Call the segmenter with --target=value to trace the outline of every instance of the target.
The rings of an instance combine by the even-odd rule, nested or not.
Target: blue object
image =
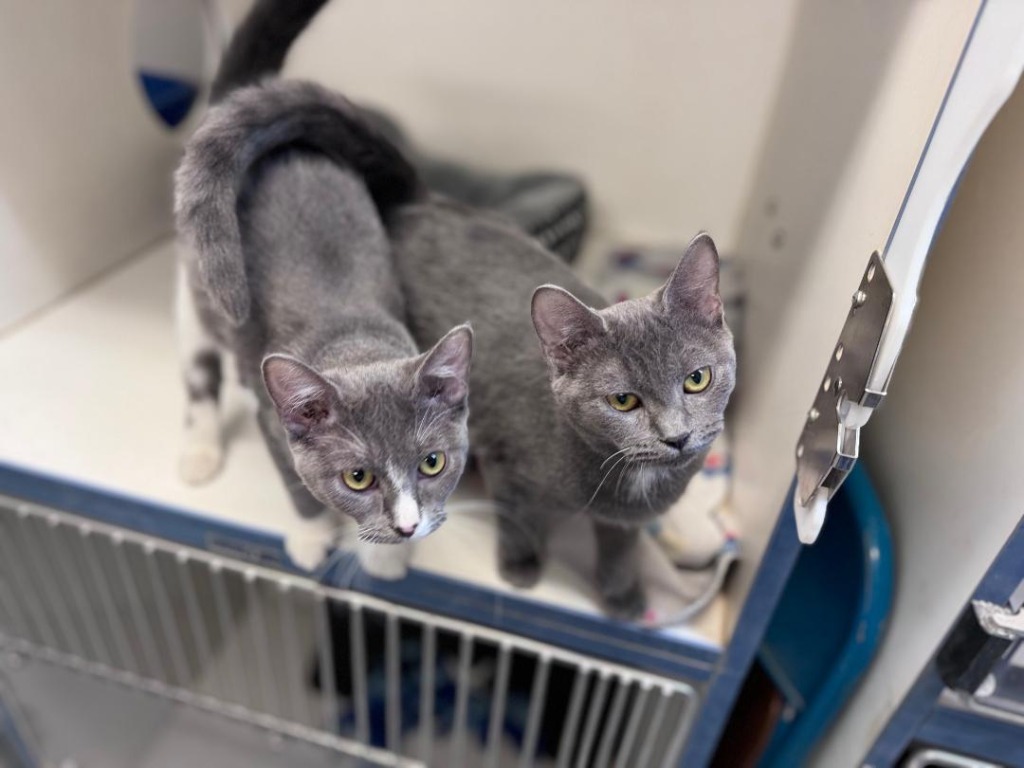
[[[879,502],[863,465],[859,463],[831,502],[825,528],[816,544],[803,548],[758,652],[759,660],[787,700],[787,717],[776,726],[771,742],[758,764],[761,768],[789,767],[803,764],[814,745],[844,705],[872,659],[884,631],[892,603],[893,583],[893,562],[891,534]]]
[[[153,108],[168,126],[175,127],[183,121],[190,111],[198,95],[197,85],[171,75],[161,74],[140,69],[138,76],[147,98]]]
[[[11,759],[16,761],[11,767],[18,766],[22,768],[35,768],[38,764],[28,743],[7,703],[0,696],[0,765],[7,765]]]
[[[861,763],[879,766],[895,764],[912,743],[938,748],[1007,766],[1024,766],[1024,725],[946,706],[941,697],[944,687],[934,656],[923,667],[921,674],[892,715]],[[1024,518],[1022,518],[970,598],[1008,606],[1024,578]]]

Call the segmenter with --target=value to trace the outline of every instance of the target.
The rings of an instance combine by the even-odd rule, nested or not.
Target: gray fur
[[[571,515],[586,514],[594,523],[598,548],[598,587],[610,613],[635,618],[646,606],[635,559],[640,527],[666,510],[682,494],[723,425],[724,411],[735,380],[735,353],[718,294],[718,256],[708,235],[696,237],[668,284],[649,296],[609,307],[552,254],[499,217],[419,194],[419,202],[376,203],[388,229],[411,332],[420,345],[434,344],[453,323],[471,319],[476,332],[476,360],[470,378],[470,439],[489,490],[499,507],[499,557],[502,574],[515,584],[532,585],[542,568],[548,531]],[[286,92],[290,98],[279,100],[279,121],[297,121],[304,114],[317,114],[317,129],[302,136],[303,143],[336,159],[357,158],[366,147],[349,142],[356,116],[337,95],[307,84],[279,83],[267,87],[266,100]],[[683,381],[692,372],[710,364],[713,384],[702,394],[684,394]],[[636,392],[644,406],[628,413],[615,412],[605,398],[619,392]],[[377,157],[390,157],[387,147],[377,147]]]
[[[189,245],[185,257],[188,286],[205,332],[237,356],[241,380],[258,394],[260,427],[300,514],[315,517],[326,507],[357,519],[361,540],[390,544],[407,538],[394,521],[399,496],[413,497],[420,510],[416,538],[434,530],[444,519],[443,505],[463,471],[467,449],[467,380],[473,337],[467,325],[456,327],[422,356],[403,324],[404,305],[391,262],[388,242],[368,187],[349,167],[300,149],[263,152],[308,127],[301,120],[260,122],[290,109],[286,93],[275,101],[273,92],[254,88],[241,91],[213,111],[190,142],[176,178],[178,228]],[[343,484],[342,473],[359,469],[372,472],[378,480],[373,488],[356,493]],[[425,454],[438,450],[447,454],[447,467],[436,477],[426,477],[417,469]]]
[[[349,169],[363,182],[378,209],[410,200],[416,195],[415,172],[403,156],[359,116],[354,106],[340,96],[306,84],[272,82],[265,88],[254,86],[241,89],[226,103],[212,109],[190,142],[176,177],[176,212],[179,231],[186,232],[201,256],[197,275],[217,311],[236,326],[246,321],[250,311],[250,290],[236,205],[249,171],[262,159],[279,148],[293,146],[312,146]],[[394,289],[386,298],[393,309],[399,300]],[[304,200],[295,209],[299,216],[311,201]],[[335,154],[334,145],[344,146],[345,154]],[[344,122],[330,120],[338,114],[346,116]]]
[[[478,349],[471,379],[470,442],[492,496],[501,507],[499,557],[503,575],[514,584],[531,585],[540,575],[548,531],[568,517],[583,511],[594,523],[598,545],[598,586],[609,612],[635,618],[646,607],[635,561],[639,527],[663,512],[682,494],[722,427],[724,411],[735,382],[735,355],[718,296],[718,258],[709,236],[696,237],[667,286],[647,297],[609,306],[551,254],[503,223],[439,200],[399,209],[391,228],[394,255],[408,303],[411,331],[422,344],[434,339],[454,316],[472,318]],[[706,364],[713,367],[712,385],[702,394],[684,394],[683,378]],[[616,392],[638,393],[644,406],[628,413],[615,412],[605,397]],[[556,284],[570,293],[551,288],[534,289],[540,283]],[[664,443],[685,440],[681,450]],[[552,329],[564,331],[559,344]]]

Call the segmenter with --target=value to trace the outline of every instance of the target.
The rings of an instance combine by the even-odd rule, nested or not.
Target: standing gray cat
[[[680,497],[723,428],[724,411],[735,381],[735,355],[718,292],[718,256],[712,239],[704,233],[693,240],[667,283],[649,296],[608,306],[556,258],[511,227],[456,206],[435,200],[401,207],[394,215],[391,237],[414,336],[423,342],[436,337],[451,315],[471,317],[476,332],[477,358],[471,378],[471,444],[490,492],[499,506],[499,564],[506,581],[528,587],[540,577],[549,530],[572,515],[583,513],[592,521],[597,543],[597,586],[608,612],[630,619],[642,614],[646,606],[637,560],[639,531]]]
[[[257,94],[244,92],[213,109],[190,142],[176,177],[177,225],[189,247],[182,252],[178,302],[189,401],[187,441],[181,467],[186,480],[200,483],[217,472],[222,457],[217,406],[221,377],[221,349],[235,353],[242,383],[257,392],[259,425],[299,514],[315,528],[286,542],[294,560],[307,568],[319,560],[330,541],[322,538],[341,522],[325,509],[356,519],[363,563],[377,575],[398,575],[403,565],[371,545],[400,543],[429,534],[444,521],[444,504],[463,471],[467,449],[468,376],[473,338],[467,325],[455,326],[422,355],[403,323],[404,309],[386,235],[376,212],[412,180],[412,170],[341,102],[331,105],[353,116],[345,141],[346,148],[364,147],[350,165],[298,147],[273,152],[277,146],[316,137],[320,116],[291,108],[310,101],[300,90],[266,88]]]
[[[389,225],[394,260],[406,299],[410,328],[420,344],[434,343],[456,318],[471,318],[476,332],[476,360],[471,377],[470,441],[491,495],[499,506],[499,564],[506,580],[527,587],[540,577],[549,530],[570,516],[584,513],[593,523],[598,546],[597,585],[607,609],[616,616],[637,617],[646,608],[636,560],[639,531],[680,496],[723,427],[724,411],[735,382],[735,354],[718,291],[718,255],[709,235],[695,237],[667,284],[648,296],[609,307],[554,256],[500,218],[419,193],[420,186],[409,180],[407,197],[419,196],[418,202],[377,202]],[[284,108],[259,126],[263,135],[273,135],[279,126],[316,116],[316,130],[303,136],[303,143],[335,158],[357,158],[365,149],[349,142],[355,119],[340,96],[307,83],[276,83],[265,88],[248,88],[243,98],[255,103],[272,96]],[[377,162],[365,177],[369,183],[389,165]],[[234,197],[227,197],[215,210],[230,210]],[[392,153],[378,144],[381,157]]]

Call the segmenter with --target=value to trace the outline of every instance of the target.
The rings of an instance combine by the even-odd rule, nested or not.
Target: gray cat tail
[[[257,0],[235,32],[221,61],[211,87],[210,103],[218,103],[232,91],[258,82],[265,77],[280,72],[290,47],[328,0]]]
[[[222,104],[213,108],[187,145],[175,178],[177,227],[197,259],[201,282],[216,307],[235,325],[241,325],[250,315],[250,299],[237,212],[238,196],[251,168],[263,157],[289,145],[319,152],[360,175],[383,219],[393,207],[416,200],[422,192],[416,171],[402,153],[361,117],[355,107],[338,94],[310,83],[295,81],[271,81],[261,86],[252,86],[236,91]]]

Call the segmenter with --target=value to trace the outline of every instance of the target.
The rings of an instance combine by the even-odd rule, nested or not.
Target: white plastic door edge
[[[859,432],[883,398],[912,319],[927,255],[953,188],[981,136],[1014,89],[1024,69],[1024,3],[1019,0],[984,0],[940,109],[882,256],[874,255],[854,296],[850,313],[797,446],[797,487],[793,500],[799,540],[809,545],[817,539],[825,520],[827,502],[843,482],[859,453]]]

